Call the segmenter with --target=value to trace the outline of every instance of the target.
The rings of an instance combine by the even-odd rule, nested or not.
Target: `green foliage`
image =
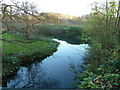
[[[116,26],[115,25],[117,17],[116,18],[117,10],[117,6],[115,2],[107,2],[103,4],[95,4],[95,8],[93,8],[94,12],[89,15],[87,20],[85,21],[85,25],[86,31],[90,37],[90,46],[88,55],[85,57],[86,69],[83,73],[76,76],[76,79],[79,79],[77,87],[80,88],[116,88],[120,88],[120,44],[117,37],[118,37],[117,32],[115,29]]]
[[[120,60],[114,60],[116,61],[112,61],[107,63],[100,66],[100,67],[96,69],[95,68],[96,72],[93,72],[89,70],[89,68],[86,69],[82,75],[80,74],[81,75],[77,75],[77,79],[80,79],[80,81],[77,86],[79,88],[119,88],[120,86],[120,68],[119,63],[120,65]]]
[[[97,73],[120,73],[120,60],[112,60],[114,61],[110,61],[102,65],[96,70],[100,71]]]
[[[3,59],[5,63],[13,63],[14,64],[20,61],[17,57],[9,56],[5,57],[4,55],[2,58]]]
[[[3,55],[2,58],[2,72],[3,78],[6,76],[12,74],[10,73],[14,73],[15,70],[18,69],[20,64],[21,64],[20,59],[14,56],[7,56]]]
[[[93,45],[89,48],[89,52],[84,59],[85,59],[86,63],[91,64],[92,65],[91,70],[93,67],[93,71],[95,67],[96,68],[100,66],[100,65],[109,61],[115,60],[119,59],[119,55],[117,51],[118,47],[119,46],[114,46],[114,48],[108,49],[110,50],[103,48],[103,45],[102,44],[95,41],[91,44]]]
[[[85,26],[84,27],[86,28],[87,32],[89,35],[91,39],[91,40],[95,41],[94,40],[102,44],[104,46],[102,47],[107,49],[114,48],[112,47],[116,44],[117,34],[116,36],[115,25],[116,17],[115,17],[117,9],[116,7],[117,7],[116,3],[114,2],[106,2],[108,3],[104,3],[99,5],[100,4],[95,4],[95,8],[94,6],[93,11],[94,9],[93,13],[91,13],[88,17],[88,18],[85,23]]]
[[[56,25],[41,25],[37,27],[40,29],[35,32],[33,33],[35,33],[42,36],[47,37],[51,37],[60,39],[65,40],[68,42],[73,43],[84,43],[88,42],[89,38],[88,40],[88,36],[89,35],[85,34],[85,31],[82,27],[78,26],[70,26]]]

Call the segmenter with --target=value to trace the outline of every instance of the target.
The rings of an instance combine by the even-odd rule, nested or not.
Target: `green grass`
[[[43,40],[36,40],[38,41],[33,41],[33,43],[26,43],[20,42],[16,42],[12,41],[14,42],[11,41],[11,44],[10,42],[2,41],[3,54],[8,54],[6,55],[11,54],[19,54],[24,53],[25,54],[33,52],[38,51],[51,45],[53,45],[53,41],[47,40],[49,41]],[[28,42],[31,42],[31,40],[26,40],[22,38],[24,37],[20,36],[17,36],[13,34],[5,34],[4,33],[3,38],[9,40],[20,40]]]
[[[17,73],[15,71],[21,66],[26,66],[28,63],[28,65],[31,64],[36,61],[40,61],[44,59],[46,57],[50,55],[55,51],[56,51],[58,44],[58,43],[48,38],[42,38],[39,40],[26,40],[23,36],[10,33],[5,33],[7,34],[3,34],[2,38],[8,40],[12,41],[11,42],[1,41],[2,43],[2,53],[3,57],[2,60],[3,64],[2,62],[3,68],[3,79],[4,79],[8,78],[6,77],[12,75],[13,73]],[[16,40],[20,40],[26,42],[32,42],[30,43],[16,42]]]
[[[41,48],[43,48],[47,46],[49,44],[47,42],[43,41],[37,41],[33,43],[19,43],[21,42],[17,43],[19,42],[15,43],[16,42],[11,43],[3,41],[2,40],[3,50],[3,54],[15,54],[26,53],[30,53],[32,50],[32,52],[40,49]]]

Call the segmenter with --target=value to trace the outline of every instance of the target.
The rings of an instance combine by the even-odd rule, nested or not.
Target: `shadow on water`
[[[82,66],[84,62],[83,58],[88,50],[84,49],[89,47],[88,44],[79,44],[81,45],[70,44],[64,41],[59,40],[55,39],[52,40],[59,42],[61,44],[58,47],[58,49],[53,55],[46,58],[41,62],[35,63],[32,65],[30,69],[29,69],[26,67],[21,67],[17,73],[17,76],[13,77],[15,78],[13,79],[8,82],[7,83],[7,87],[10,88],[73,88],[72,85],[72,81],[75,76],[75,74],[77,71],[81,72],[82,70]],[[74,73],[72,69],[75,68],[74,71]]]

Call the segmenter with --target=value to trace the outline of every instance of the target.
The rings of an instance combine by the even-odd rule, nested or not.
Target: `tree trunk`
[[[117,31],[118,37],[119,42],[120,40],[120,1],[119,1],[117,14],[117,18],[116,22],[115,29]]]
[[[116,26],[116,30],[120,31],[119,26],[120,28],[120,1],[119,1],[117,13],[117,18],[115,28]]]

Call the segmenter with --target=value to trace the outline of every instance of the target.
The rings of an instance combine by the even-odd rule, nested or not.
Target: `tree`
[[[6,28],[7,26],[7,31],[11,31],[13,29],[11,28],[18,27],[16,28],[23,26],[21,29],[23,29],[24,27],[25,31],[25,35],[28,40],[30,38],[31,30],[32,32],[31,28],[32,26],[38,22],[39,22],[40,18],[39,20],[38,15],[39,14],[37,10],[37,8],[34,4],[24,1],[26,2],[17,2],[13,1],[11,5],[7,4],[2,4],[2,12],[3,16],[2,18],[3,26],[4,24]],[[16,26],[17,23],[21,24],[18,26]],[[11,23],[13,24],[8,24]],[[20,30],[19,31],[20,33]]]
[[[93,7],[94,13],[93,11],[86,22],[87,31],[91,39],[91,41],[88,55],[85,59],[87,64],[86,69],[83,74],[84,75],[79,74],[78,77],[80,79],[78,87],[81,88],[119,88],[120,86],[120,77],[119,79],[120,71],[119,65],[120,53],[120,42],[117,41],[120,40],[120,31],[119,27],[120,21],[120,2],[119,0],[119,5],[111,0],[111,2],[109,2],[106,0],[107,1],[103,4],[97,4],[96,2],[94,9]]]
[[[117,10],[116,6],[117,8],[116,2],[107,2],[106,0],[106,2],[101,5],[100,5],[96,3],[95,2],[95,7],[92,9],[94,10],[89,17],[90,18],[86,21],[87,23],[85,27],[88,29],[86,29],[89,33],[90,37],[94,40],[98,41],[98,42],[102,43],[103,47],[106,48],[111,49],[112,47],[117,42],[114,42],[116,38],[116,32],[114,26],[115,28],[116,14]],[[97,38],[96,36],[97,34]]]

